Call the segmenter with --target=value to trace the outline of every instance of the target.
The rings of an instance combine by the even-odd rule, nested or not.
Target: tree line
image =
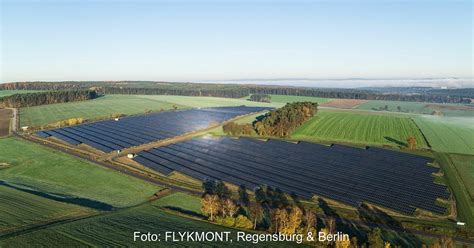
[[[203,183],[204,192],[201,199],[202,213],[206,215],[209,221],[214,222],[221,225],[243,229],[256,230],[275,234],[290,235],[297,234],[302,235],[304,241],[320,247],[349,247],[353,248],[366,247],[391,247],[389,242],[383,239],[382,231],[378,228],[371,230],[367,235],[367,240],[360,240],[355,236],[345,240],[327,241],[320,241],[316,238],[312,241],[308,241],[308,237],[318,237],[321,233],[325,235],[338,233],[337,227],[340,220],[330,216],[323,216],[322,211],[318,206],[305,206],[293,193],[289,197],[278,188],[275,189],[269,186],[264,186],[256,188],[253,192],[253,196],[249,195],[249,191],[243,184],[239,188],[236,195],[221,181],[208,180]]]
[[[270,103],[271,101],[271,96],[267,94],[252,94],[250,97],[250,101],[261,102],[265,102]]]
[[[38,105],[58,103],[70,102],[87,100],[96,98],[100,95],[98,93],[92,90],[70,90],[66,91],[51,91],[30,93],[20,94],[16,94],[0,98],[0,106],[5,107],[12,107],[16,108],[36,106]]]
[[[474,98],[474,89],[469,88],[465,89],[451,89],[445,90],[433,89],[422,91],[416,94],[399,92],[364,89],[317,88],[280,86],[237,84],[212,84],[190,83],[177,83],[145,81],[87,81],[83,82],[73,81],[65,82],[17,82],[0,84],[0,90],[54,90],[77,89],[95,89],[104,94],[147,94],[170,95],[201,96],[208,96],[234,98],[240,98],[254,94],[271,95],[269,94],[319,97],[330,98],[373,100],[408,101],[417,102],[454,103],[470,103],[472,98]]]
[[[223,131],[224,133],[236,136],[243,135],[250,135],[255,133],[261,136],[268,136],[287,137],[298,127],[311,118],[316,114],[318,105],[317,103],[309,102],[296,102],[292,103],[288,103],[284,106],[275,110],[270,111],[256,120],[251,124],[238,124],[234,122],[230,122],[223,125]]]
[[[265,114],[262,119],[257,121],[253,124],[258,135],[263,136],[271,136],[286,137],[290,135],[290,133],[300,126],[306,121],[313,117],[317,110],[318,104],[313,102],[296,102],[292,103],[287,103],[284,107],[273,110]]]

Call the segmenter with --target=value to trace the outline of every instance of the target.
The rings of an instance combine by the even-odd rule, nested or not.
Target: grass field
[[[233,231],[230,235],[233,240],[232,247],[248,247],[252,243],[244,242],[237,242],[235,230],[211,224],[203,221],[193,220],[167,213],[147,203],[143,205],[129,209],[122,210],[111,214],[91,218],[57,226],[50,228],[0,241],[0,247],[29,247],[33,244],[37,246],[75,247],[84,246],[115,247],[137,247],[184,247],[188,246],[199,247],[217,247],[231,243],[180,242],[166,242],[164,236],[167,231],[173,232],[184,231],[209,232],[216,231]],[[161,241],[151,242],[133,242],[133,234],[135,231],[156,233],[161,235]],[[295,243],[290,243],[273,242],[269,243],[262,243],[262,246],[281,247],[290,246],[295,246]]]
[[[456,199],[456,204],[459,220],[467,223],[469,228],[474,228],[474,197],[472,199],[474,166],[474,156],[464,156],[441,153],[437,153],[437,161],[439,162],[448,181],[450,188]]]
[[[92,209],[84,208],[77,205],[69,204],[49,199],[12,188],[0,184],[0,212],[2,217],[0,220],[0,233],[7,233],[20,228],[28,227],[43,223],[76,217],[90,214],[94,212]]]
[[[31,90],[0,90],[0,98],[3,97],[15,94],[19,94],[30,93],[38,92],[39,91]]]
[[[297,139],[320,141],[333,141],[373,145],[381,145],[404,146],[408,137],[413,136],[416,138],[418,147],[425,147],[427,146],[420,131],[412,120],[407,117],[386,115],[382,114],[360,113],[345,111],[320,111],[312,119],[308,121],[295,131],[290,137]]]
[[[280,95],[271,95],[271,102],[274,103],[279,103],[284,104],[292,102],[299,102],[303,101],[316,102],[319,104],[327,102],[333,100],[333,99],[328,98],[310,97],[300,96]]]
[[[235,123],[240,124],[251,124],[255,121],[257,117],[264,115],[264,113],[258,113],[256,114],[252,114],[241,118],[235,121]],[[213,135],[217,135],[219,136],[226,135],[223,131],[223,130],[222,126],[218,126],[220,127],[217,127],[208,131],[208,133],[209,133]],[[258,134],[254,131],[253,130],[253,135],[257,135]]]
[[[238,99],[232,98],[208,97],[182,96],[164,95],[144,95],[138,97],[151,100],[160,101],[192,107],[194,108],[199,107],[208,107],[231,106],[239,106],[243,105],[248,106],[257,106],[276,107],[280,107],[286,104],[284,103],[266,103],[250,101],[243,98]]]
[[[63,153],[32,143],[15,138],[7,138],[5,139],[0,139],[0,163],[7,163],[9,166],[5,169],[0,169],[0,180],[11,184],[30,188],[36,191],[51,195],[58,195],[62,198],[68,199],[73,202],[103,206],[104,204],[116,207],[124,207],[134,205],[142,202],[146,200],[161,188],[146,182],[120,173],[79,159]]]
[[[381,109],[385,109],[385,106],[387,106],[387,111],[394,112],[398,112],[431,115],[436,109],[442,112],[443,116],[452,117],[474,117],[474,107],[472,108],[463,107],[462,105],[452,104],[430,104],[419,102],[392,101],[391,101],[371,100],[358,106],[357,109],[371,110],[382,111],[386,111]],[[399,112],[398,107],[401,107]],[[465,110],[455,109],[460,108]]]
[[[459,175],[460,176],[465,187],[469,193],[470,197],[474,204],[474,156],[468,155],[449,154],[451,159],[455,165]]]
[[[195,196],[179,192],[177,192],[159,199],[153,202],[153,205],[156,206],[167,208],[184,212],[188,212],[191,214],[202,214],[201,209],[201,205],[200,198]]]
[[[72,118],[97,119],[110,117],[114,113],[121,113],[126,115],[139,114],[144,114],[146,110],[156,111],[172,109],[174,104],[133,95],[109,95],[95,99],[84,101],[46,105],[23,108],[20,111],[20,126],[40,126],[50,124],[55,122]]]
[[[474,154],[474,118],[463,118],[427,116],[418,116],[420,117],[413,118],[421,130],[434,150],[442,152],[446,152],[466,154]]]

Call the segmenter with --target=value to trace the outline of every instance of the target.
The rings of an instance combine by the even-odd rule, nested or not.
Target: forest
[[[287,103],[284,107],[273,110],[265,114],[262,119],[255,122],[254,126],[257,133],[262,136],[269,136],[288,137],[292,131],[293,131],[316,114],[318,105],[317,103],[309,102],[297,102],[293,103]]]
[[[252,124],[246,123],[242,124],[238,124],[234,122],[228,122],[223,125],[223,132],[227,134],[236,136],[243,135],[250,135],[254,132],[260,136],[265,136],[288,137],[292,131],[293,131],[316,114],[318,104],[311,102],[296,102],[294,103],[288,103],[284,106],[275,110],[270,111],[263,116],[258,118]]]
[[[271,101],[271,96],[266,94],[252,94],[250,97],[250,101],[263,102],[265,102],[270,103]]]
[[[262,85],[240,84],[219,84],[197,83],[177,83],[145,81],[69,81],[65,82],[17,82],[1,84],[0,90],[53,90],[76,89],[93,89],[103,94],[126,94],[169,95],[198,96],[208,96],[234,98],[241,98],[253,94],[265,94],[305,96],[329,98],[402,101],[445,103],[470,103],[474,95],[474,89],[453,89],[443,90],[430,88],[424,90],[419,93],[408,93],[388,91],[387,92],[369,89],[320,88],[297,87]]]
[[[66,91],[50,91],[30,93],[20,94],[16,94],[0,98],[0,106],[5,107],[11,107],[16,108],[36,106],[46,104],[60,103],[69,102],[80,101],[93,99],[98,97],[99,95],[96,91],[90,90],[70,90]]]

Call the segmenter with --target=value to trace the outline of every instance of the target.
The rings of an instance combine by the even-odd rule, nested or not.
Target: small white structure
[[[133,159],[135,156],[135,154],[131,153],[129,154],[127,154],[127,156],[129,159]]]
[[[463,222],[459,222],[459,220],[456,224],[459,226],[465,226],[465,223]]]
[[[117,149],[117,154],[120,154],[121,152],[120,148],[118,151]]]
[[[115,121],[119,121],[119,118],[114,118]]]
[[[27,131],[29,127],[28,126],[24,126],[20,128],[24,131]]]

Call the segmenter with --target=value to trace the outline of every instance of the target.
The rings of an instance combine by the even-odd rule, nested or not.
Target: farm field
[[[195,196],[179,192],[177,192],[170,195],[161,198],[154,201],[153,204],[155,206],[166,208],[183,212],[188,212],[192,214],[196,214],[198,215],[202,214],[201,209],[201,203],[200,198]]]
[[[351,99],[334,99],[332,100],[321,104],[321,106],[328,107],[336,108],[351,109],[355,108],[361,104],[362,104],[368,101],[365,100]]]
[[[114,213],[73,222],[22,235],[8,239],[0,240],[0,246],[5,247],[28,247],[34,244],[37,246],[58,246],[63,247],[96,246],[108,247],[119,246],[127,246],[154,247],[161,245],[168,247],[183,247],[190,243],[182,242],[164,242],[164,232],[169,231],[195,231],[199,232],[220,231],[233,231],[230,235],[234,240],[231,247],[249,247],[249,242],[236,242],[236,233],[234,229],[227,228],[215,225],[202,221],[190,219],[170,214],[153,206],[152,204],[147,203],[136,207],[119,211]],[[147,242],[137,243],[133,241],[133,231],[148,232],[161,234],[161,239],[160,243],[154,242]],[[193,246],[206,247],[215,247],[223,243],[215,243],[193,242]],[[272,242],[270,247],[278,247],[295,246],[295,243],[290,243]],[[266,246],[264,242],[261,246]]]
[[[265,114],[265,112],[263,112],[261,113],[251,114],[249,115],[236,120],[235,123],[240,124],[252,124],[256,119],[256,118]],[[218,136],[223,135],[227,135],[223,132],[223,128],[224,127],[221,126],[217,127],[208,131],[210,134]],[[258,134],[254,131],[253,130],[253,135],[257,135]]]
[[[271,102],[274,103],[279,103],[284,104],[294,102],[301,102],[303,101],[316,102],[319,104],[325,103],[335,99],[326,98],[314,97],[299,96],[283,95],[271,95]]]
[[[126,115],[143,114],[148,110],[153,111],[168,110],[173,108],[174,103],[165,102],[141,97],[133,95],[107,95],[96,99],[77,102],[63,103],[29,107],[20,109],[20,126],[41,126],[72,118],[97,119],[106,118],[110,117],[113,113],[121,113]],[[179,108],[183,108],[185,106],[175,105]]]
[[[469,155],[465,155],[451,154],[450,157],[453,162],[454,163],[459,174],[465,186],[465,187],[468,191],[473,202],[474,204],[474,156]]]
[[[444,152],[467,154],[474,154],[474,118],[450,117],[424,116],[415,117],[414,120],[425,136],[432,148],[437,151]]]
[[[2,217],[0,221],[0,233],[4,234],[21,228],[30,227],[39,224],[81,216],[88,215],[95,212],[91,209],[81,207],[77,205],[69,204],[49,199],[16,189],[10,187],[5,185],[0,180],[0,212],[2,213]]]
[[[40,91],[32,90],[0,90],[0,98],[11,95],[18,94],[31,93],[38,92]]]
[[[441,166],[450,186],[450,188],[456,198],[456,205],[460,222],[466,222],[469,228],[474,227],[474,205],[473,190],[474,170],[473,164],[474,162],[474,156],[458,155],[443,153],[437,153],[437,159]]]
[[[52,149],[43,147],[39,145],[11,137],[0,140],[0,163],[7,163],[8,167],[0,170],[0,180],[13,185],[31,189],[43,193],[62,197],[70,201],[85,205],[99,206],[98,208],[124,207],[138,204],[146,200],[157,191],[160,187],[138,179],[99,166],[82,160]]]
[[[474,117],[474,107],[472,104],[468,105],[456,104],[427,104],[426,107],[435,110],[442,112],[443,116],[452,117]]]
[[[12,117],[12,110],[8,109],[0,109],[0,137],[3,137],[9,135],[10,131],[10,121]]]
[[[195,108],[202,107],[209,107],[232,106],[243,106],[241,105],[256,107],[280,107],[286,104],[286,102],[267,103],[250,101],[245,98],[239,98],[241,99],[233,98],[207,97],[191,96],[185,96],[163,95],[141,95],[140,98],[166,102]]]
[[[417,141],[417,146],[421,148],[428,147],[421,133],[415,124],[409,117],[399,116],[394,116],[387,114],[380,114],[344,111],[324,111],[320,110],[315,116],[300,127],[290,136],[295,139],[314,141],[332,141],[353,143],[367,145],[379,145],[402,146],[406,146],[406,139],[410,136],[414,136]]]
[[[474,117],[474,107],[469,107],[457,104],[430,104],[419,102],[390,101],[375,100],[371,100],[358,106],[357,109],[371,110],[378,111],[384,111],[406,113],[421,114],[432,115],[434,110],[441,111],[443,116],[452,117]],[[400,110],[397,108],[400,107]]]

